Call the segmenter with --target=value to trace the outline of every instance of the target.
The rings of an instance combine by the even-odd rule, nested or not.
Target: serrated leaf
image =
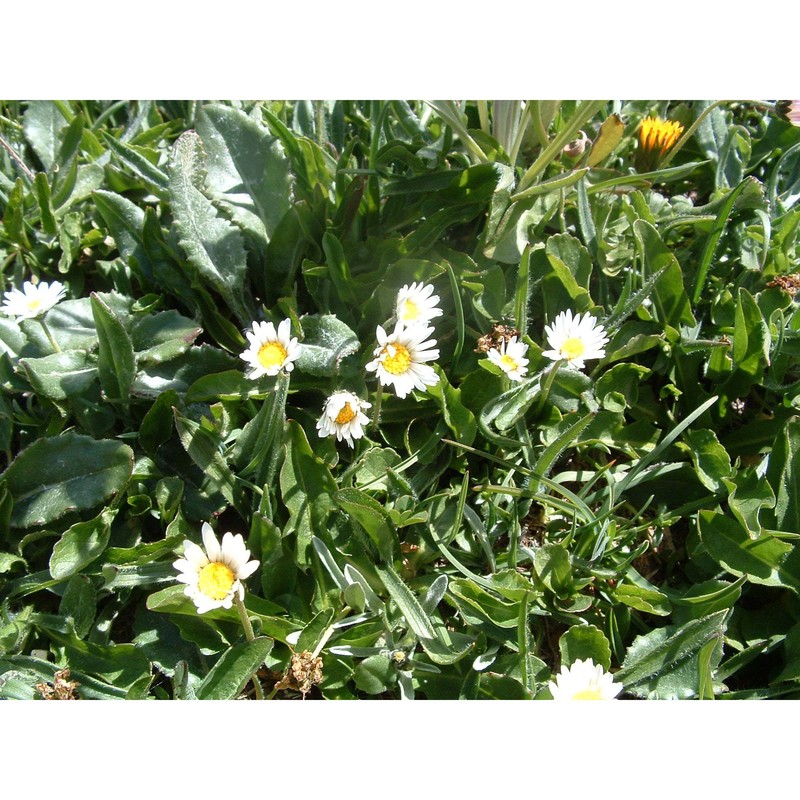
[[[338,372],[342,359],[357,352],[360,347],[358,337],[348,326],[332,314],[303,316],[300,321],[303,329],[304,335],[296,365],[302,372],[319,376],[332,376]]]
[[[247,266],[243,237],[238,229],[219,215],[211,202],[201,191],[205,177],[205,156],[200,138],[194,131],[188,131],[181,136],[175,144],[169,170],[170,178],[169,189],[175,225],[179,235],[179,242],[200,277],[216,290],[227,302],[238,318],[241,325],[250,324],[254,317],[244,291]]]
[[[569,666],[576,660],[592,659],[594,663],[602,665],[604,670],[608,671],[611,663],[611,652],[609,643],[602,631],[594,625],[573,625],[560,637],[559,646],[562,664]]]

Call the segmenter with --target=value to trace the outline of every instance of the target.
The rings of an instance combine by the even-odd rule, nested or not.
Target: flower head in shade
[[[0,311],[9,316],[24,319],[35,318],[43,315],[64,298],[66,294],[66,289],[64,285],[57,281],[50,283],[42,281],[35,285],[29,281],[23,283],[23,290],[13,289],[4,293],[4,300]]]
[[[404,285],[398,292],[395,305],[395,313],[398,321],[407,326],[415,324],[426,324],[432,319],[443,314],[442,310],[438,307],[439,299],[438,295],[433,295],[434,288],[432,284],[415,283]]]
[[[322,415],[316,425],[320,437],[336,435],[337,441],[345,440],[350,447],[354,447],[354,440],[363,437],[363,426],[369,422],[368,417],[361,410],[371,408],[371,403],[361,400],[351,392],[345,391],[336,391],[327,398]]]
[[[404,398],[414,389],[424,391],[426,386],[436,384],[439,379],[432,367],[424,363],[436,360],[439,356],[439,350],[434,348],[437,341],[426,338],[433,333],[433,328],[422,325],[414,325],[407,327],[398,321],[393,332],[388,335],[381,326],[377,327],[376,336],[379,344],[374,353],[375,358],[365,366],[367,370],[376,372],[381,384],[385,386],[393,385],[398,398]]]
[[[525,356],[529,347],[513,337],[507,341],[502,341],[497,348],[490,349],[487,353],[489,360],[501,368],[512,381],[521,381],[526,374],[529,361]]]
[[[565,360],[569,365],[583,370],[585,360],[605,357],[603,346],[609,341],[602,325],[595,322],[594,318],[588,314],[573,316],[571,310],[558,314],[552,326],[545,326],[545,332],[550,349],[543,352],[543,356],[554,361]]]
[[[641,122],[639,130],[639,147],[636,158],[638,171],[650,171],[656,169],[660,161],[675,144],[684,130],[683,125],[676,121],[662,120],[656,117],[648,117]]]
[[[604,672],[602,665],[595,665],[592,659],[582,660],[578,659],[568,668],[562,665],[560,673],[556,676],[556,680],[549,683],[550,691],[554,700],[611,700],[616,698],[623,688],[622,684],[614,683],[613,676],[609,673]]]
[[[282,368],[288,372],[293,369],[293,362],[299,356],[300,348],[297,338],[290,338],[290,329],[291,323],[289,319],[284,319],[279,325],[276,332],[273,322],[253,322],[252,332],[245,332],[251,346],[239,356],[251,366],[251,370],[247,376],[252,379],[257,379],[265,375],[274,377]]]
[[[235,593],[243,600],[244,588],[241,582],[252,574],[260,563],[250,559],[250,552],[246,547],[241,534],[225,533],[220,545],[209,523],[202,523],[202,536],[205,549],[187,540],[185,544],[184,557],[175,561],[172,566],[180,572],[176,580],[186,584],[184,593],[193,600],[200,614],[216,608],[232,608]]]
[[[800,126],[800,100],[781,100],[776,103],[776,110],[779,116],[785,121],[795,126]]]

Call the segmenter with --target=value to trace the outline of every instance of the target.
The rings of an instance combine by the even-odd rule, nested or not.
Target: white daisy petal
[[[355,446],[353,440],[363,437],[364,433],[363,428],[370,420],[362,411],[371,407],[370,403],[360,400],[357,395],[346,391],[336,391],[327,398],[322,415],[317,422],[316,427],[321,438],[335,435],[338,441],[345,440],[351,448]]]
[[[521,381],[527,372],[527,366],[529,359],[525,358],[528,348],[527,344],[517,341],[517,337],[513,337],[507,341],[503,341],[498,348],[492,348],[486,353],[489,360],[501,368],[512,381]]]
[[[605,354],[604,346],[609,340],[603,327],[589,314],[573,316],[572,311],[568,310],[558,314],[552,325],[546,325],[544,330],[550,349],[543,352],[543,356],[554,361],[566,361],[569,366],[579,369],[583,368],[586,360],[603,358]]]
[[[29,319],[39,317],[44,315],[66,296],[66,287],[57,280],[50,283],[42,281],[35,285],[29,281],[25,281],[22,290],[14,289],[4,293],[4,300],[0,310],[5,315],[21,319]]]
[[[440,298],[433,294],[434,287],[430,284],[416,283],[409,285],[404,285],[398,292],[395,304],[395,313],[397,320],[405,325],[425,324],[435,317],[443,315],[443,311],[438,306]]]
[[[436,384],[439,379],[433,368],[424,363],[438,359],[439,355],[435,340],[426,338],[433,333],[433,328],[422,325],[414,325],[407,327],[398,321],[393,332],[388,337],[382,327],[378,326],[376,334],[378,345],[373,354],[375,358],[365,366],[367,370],[375,373],[383,386],[393,386],[398,398],[405,398],[414,388],[424,392],[426,386]]]
[[[253,322],[252,327],[252,332],[245,332],[250,345],[239,357],[249,364],[251,368],[247,376],[252,379],[257,379],[263,376],[276,376],[282,369],[289,373],[294,367],[293,362],[297,359],[300,353],[300,346],[297,339],[290,336],[291,330],[291,322],[288,318],[280,322],[277,330],[272,322]]]
[[[582,660],[578,659],[569,667],[563,665],[555,681],[549,682],[549,687],[554,700],[614,700],[623,689],[623,684],[615,683],[611,674],[604,671],[602,665],[595,665],[592,659]]]
[[[251,576],[260,564],[257,560],[249,560],[250,553],[241,534],[224,533],[221,545],[208,522],[203,524],[201,530],[205,551],[194,543],[186,542],[184,557],[173,562],[173,566],[178,572],[177,581],[187,584],[183,593],[192,599],[199,614],[218,608],[231,608],[235,594],[244,597],[244,588],[241,581]]]

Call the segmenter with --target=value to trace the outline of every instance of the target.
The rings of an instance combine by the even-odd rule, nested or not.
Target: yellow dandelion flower
[[[650,171],[656,169],[660,161],[675,144],[683,132],[684,126],[676,121],[665,120],[655,117],[648,117],[642,121],[639,130],[639,148],[637,152],[637,170],[641,172]]]

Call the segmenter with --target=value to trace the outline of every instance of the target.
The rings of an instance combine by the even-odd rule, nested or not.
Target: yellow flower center
[[[234,573],[226,564],[219,562],[211,562],[200,570],[198,577],[198,589],[207,596],[216,601],[224,599],[230,591],[234,583],[235,579]]]
[[[586,349],[585,344],[579,337],[572,337],[565,341],[561,348],[561,353],[563,357],[569,360],[573,360],[581,357]]]
[[[600,687],[590,687],[574,693],[572,699],[575,700],[602,700],[602,693]]]
[[[266,369],[274,368],[283,364],[287,356],[287,351],[280,342],[274,341],[263,344],[258,352],[258,361]]]
[[[518,368],[518,364],[512,357],[507,354],[503,354],[500,359],[501,364],[508,372],[513,371]]]
[[[420,317],[420,312],[416,303],[409,299],[404,301],[400,315],[401,320],[404,322],[412,322]]]
[[[398,375],[403,374],[408,371],[412,361],[409,351],[404,345],[399,344],[395,344],[391,346],[394,350],[394,354],[390,354],[390,346],[384,347],[381,353],[383,367],[388,372],[394,375]]]
[[[348,423],[356,417],[356,413],[347,401],[334,420],[336,424],[341,425]]]
[[[37,297],[28,300],[28,303],[27,303],[29,311],[35,311],[39,309],[42,304],[42,300]]]

